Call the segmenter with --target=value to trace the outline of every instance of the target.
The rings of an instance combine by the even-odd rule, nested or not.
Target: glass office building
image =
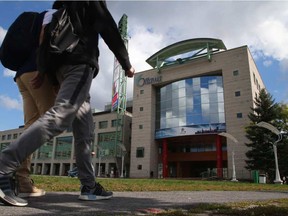
[[[134,78],[133,113],[130,177],[159,177],[196,178],[209,177],[232,178],[232,151],[235,155],[235,168],[240,178],[245,179],[251,178],[251,173],[245,167],[247,149],[246,145],[245,128],[249,123],[248,114],[254,105],[254,98],[261,88],[265,88],[252,56],[247,46],[240,47],[228,50],[220,39],[198,38],[178,42],[161,49],[146,60],[152,69],[136,73]],[[238,144],[223,136],[222,132],[228,133],[238,139]]]

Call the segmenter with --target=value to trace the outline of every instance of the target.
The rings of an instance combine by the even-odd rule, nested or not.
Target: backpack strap
[[[68,1],[63,3],[63,7],[65,7],[67,11],[74,29],[74,32],[81,37],[81,35],[83,35],[86,18],[86,6],[88,6],[88,4],[84,1]]]

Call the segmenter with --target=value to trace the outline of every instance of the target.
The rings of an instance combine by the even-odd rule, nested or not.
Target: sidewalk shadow
[[[37,198],[29,198],[28,200],[30,208],[38,209],[41,213],[37,213],[34,215],[82,215],[80,216],[89,215],[135,215],[139,213],[151,212],[164,210],[173,207],[173,203],[160,201],[154,198],[124,197],[116,194],[113,198],[109,200],[89,201],[84,201],[78,200],[78,193],[56,193],[52,192],[54,193],[49,193],[45,196]],[[34,214],[28,214],[31,216]],[[188,207],[187,204],[184,206]]]

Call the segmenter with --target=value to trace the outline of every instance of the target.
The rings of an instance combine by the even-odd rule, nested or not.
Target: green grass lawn
[[[277,191],[288,192],[288,185],[268,184],[261,184],[242,182],[220,181],[213,181],[178,179],[139,179],[117,178],[100,178],[96,180],[109,190],[114,191],[192,191],[268,191]],[[288,199],[278,199],[274,200],[270,200],[258,202],[246,202],[217,204],[199,204],[189,210],[177,209],[166,211],[162,213],[158,213],[157,215],[177,216],[190,216],[205,213],[208,215],[252,216],[288,216]],[[49,192],[54,191],[79,191],[80,185],[79,180],[76,178],[53,176],[43,176],[33,175],[32,177],[37,187],[42,188]]]
[[[103,185],[106,188],[113,191],[210,191],[208,190],[215,191],[288,191],[288,185],[270,184],[261,184],[242,182],[220,181],[197,180],[163,179],[147,179],[113,178],[97,178],[97,181]],[[32,177],[37,186],[42,188],[48,191],[79,191],[80,184],[78,179],[64,176],[40,176],[36,175]]]

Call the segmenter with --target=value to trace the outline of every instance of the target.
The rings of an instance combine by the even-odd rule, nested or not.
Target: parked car
[[[77,167],[72,168],[74,169],[68,171],[68,176],[71,177],[77,177],[78,175],[78,171]]]

